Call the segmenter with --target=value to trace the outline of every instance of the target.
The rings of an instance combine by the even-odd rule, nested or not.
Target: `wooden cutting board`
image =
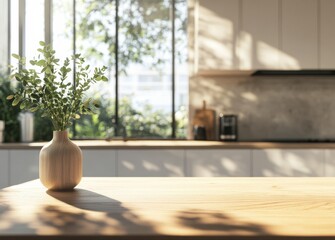
[[[215,140],[215,118],[216,114],[214,110],[206,108],[206,101],[203,101],[203,106],[201,109],[197,109],[195,110],[195,114],[193,120],[193,126],[204,126],[206,130],[206,136],[207,140]]]

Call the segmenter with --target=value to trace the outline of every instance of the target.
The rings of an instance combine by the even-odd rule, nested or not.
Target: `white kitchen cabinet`
[[[0,150],[0,189],[5,187],[9,186],[9,150]]]
[[[195,1],[194,20],[194,62],[199,72],[210,70],[232,70],[238,68],[236,52],[236,45],[237,35],[239,31],[239,1],[233,0],[201,0]]]
[[[242,17],[241,30],[238,42],[238,48],[239,68],[243,70],[256,69],[279,69],[279,58],[280,54],[279,45],[279,0],[242,0]]]
[[[282,0],[282,6],[281,13],[282,11],[281,22],[282,30],[281,37],[281,49],[283,53],[280,60],[282,69],[314,69],[318,68],[318,0]]]
[[[262,150],[252,150],[253,172],[253,176],[260,177],[301,177],[324,176],[324,150],[320,149],[264,149]]]
[[[335,177],[335,150],[333,149],[326,149],[325,152],[325,163],[324,167],[325,177]]]
[[[192,64],[191,70],[196,74],[202,75],[235,74],[242,70],[246,70],[245,73],[249,73],[259,69],[278,69],[289,70],[312,69],[325,69],[334,68],[335,57],[333,53],[335,49],[335,32],[333,25],[335,18],[333,11],[335,4],[335,0],[191,0],[189,5],[190,9],[190,19],[188,28],[189,36],[189,58]]]
[[[112,177],[116,176],[116,150],[82,150],[83,156],[83,176],[86,177]]]
[[[334,12],[335,6],[335,0],[320,0],[320,45],[319,43],[320,49],[320,69],[333,69],[335,66],[335,29],[334,25],[335,23],[335,16]]]
[[[40,150],[29,150],[25,149],[27,150],[10,150],[9,153],[10,165],[9,163],[10,173],[10,185],[14,185],[17,184],[36,179],[39,177],[39,154]]]
[[[186,168],[187,176],[194,177],[218,177],[225,176],[246,177],[251,176],[251,154],[250,150],[230,150],[226,149],[222,150],[216,149],[210,150],[186,150]]]
[[[180,177],[184,176],[184,150],[168,149],[141,150],[135,150],[117,150],[117,176],[124,177]]]

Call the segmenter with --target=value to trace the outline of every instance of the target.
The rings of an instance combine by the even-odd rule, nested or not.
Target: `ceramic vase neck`
[[[68,131],[64,130],[66,131],[53,131],[53,141],[65,141],[69,140],[68,135]]]

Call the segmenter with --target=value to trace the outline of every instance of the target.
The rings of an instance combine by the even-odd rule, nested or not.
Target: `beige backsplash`
[[[207,107],[216,110],[217,115],[221,112],[225,114],[237,114],[239,119],[238,125],[239,135],[239,140],[286,139],[290,138],[293,139],[301,138],[305,139],[318,138],[318,139],[331,138],[335,139],[335,77],[267,77],[191,77],[190,82],[190,119],[192,119],[195,108],[201,108],[203,99],[207,101]],[[191,126],[190,127],[190,137],[191,135]]]

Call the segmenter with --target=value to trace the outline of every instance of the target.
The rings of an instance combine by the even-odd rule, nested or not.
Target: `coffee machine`
[[[219,117],[219,140],[222,141],[237,141],[238,138],[237,125],[238,120],[237,115],[226,115],[220,114]]]

